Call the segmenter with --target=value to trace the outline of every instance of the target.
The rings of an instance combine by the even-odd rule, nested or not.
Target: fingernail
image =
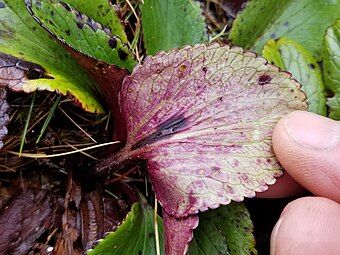
[[[287,116],[285,121],[286,127],[287,132],[291,139],[295,142],[302,146],[310,148],[316,150],[328,150],[336,146],[340,141],[340,123],[330,119],[308,112],[296,111]]]
[[[281,216],[277,222],[272,232],[270,242],[270,255],[275,255],[276,245],[276,240],[279,229],[283,221],[284,216]]]

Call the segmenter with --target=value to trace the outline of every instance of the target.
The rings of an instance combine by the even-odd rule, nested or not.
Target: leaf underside
[[[289,39],[283,38],[277,41],[272,40],[266,44],[262,53],[267,60],[279,66],[284,70],[289,71],[292,75],[302,86],[303,91],[306,93],[308,106],[309,111],[325,116],[327,114],[326,103],[326,95],[321,70],[317,62],[310,52],[301,45]]]
[[[324,73],[325,85],[331,95],[331,98],[329,98],[327,104],[329,107],[329,117],[340,121],[340,18],[333,26],[327,29],[326,35],[324,41],[323,55],[324,63],[323,61],[324,67],[323,69]]]
[[[188,0],[174,0],[170,1],[158,0],[145,0],[141,7],[142,20],[143,36],[145,45],[148,55],[153,55],[160,51],[165,51],[187,45],[191,45],[208,41],[208,37],[206,31],[206,25],[199,2]]]
[[[25,92],[31,92],[37,90],[43,90],[56,91],[65,95],[70,93],[84,109],[93,112],[103,112],[103,109],[97,100],[95,84],[91,82],[86,73],[66,51],[63,47],[53,40],[47,32],[37,24],[27,10],[24,1],[18,0],[1,0],[2,4],[0,10],[0,52],[11,55],[20,59],[20,60],[30,62],[44,70],[44,76],[37,79],[29,79],[21,84],[21,89]],[[19,70],[12,69],[8,75],[15,76],[17,71],[21,72],[20,67]],[[7,76],[0,76],[0,79],[7,79]],[[6,82],[1,86],[7,86]]]
[[[130,77],[125,78],[120,95],[121,110],[127,124],[127,145],[122,151],[98,165],[97,170],[102,170],[111,165],[116,165],[132,159],[145,159],[152,184],[159,201],[168,214],[180,218],[213,208],[217,208],[221,204],[228,204],[231,200],[240,201],[245,197],[253,197],[256,192],[266,191],[268,184],[273,184],[276,176],[281,175],[281,169],[273,153],[271,139],[273,127],[281,117],[296,109],[305,110],[306,106],[304,93],[299,91],[300,85],[295,81],[290,79],[290,73],[280,72],[277,67],[267,64],[265,59],[256,56],[250,52],[245,52],[240,48],[214,44],[209,46],[203,45],[188,47],[168,53],[163,52],[145,60],[144,64],[137,67]]]
[[[27,5],[34,16],[43,26],[61,41],[78,51],[86,55],[109,64],[113,64],[121,68],[125,68],[131,71],[135,65],[132,55],[128,48],[118,36],[113,35],[109,29],[104,27],[96,21],[81,13],[69,5],[61,1],[41,0],[27,1]]]
[[[165,254],[172,255],[186,254],[188,247],[188,243],[192,240],[193,236],[193,229],[197,228],[199,223],[199,219],[197,215],[191,215],[182,219],[178,219],[168,214],[163,208],[163,222],[165,231],[164,235],[165,241]]]
[[[316,0],[312,1],[308,0],[284,0],[280,1],[262,0],[253,0],[248,2],[246,7],[237,17],[230,32],[229,39],[236,45],[246,48],[250,48],[258,53],[262,51],[264,45],[270,39],[277,39],[281,37],[286,37],[299,43],[309,50],[318,61],[321,57],[322,39],[325,29],[333,23],[335,19],[340,18],[340,0]]]

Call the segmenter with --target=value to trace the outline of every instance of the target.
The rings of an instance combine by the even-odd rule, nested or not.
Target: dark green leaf
[[[87,0],[85,3],[84,0],[63,0],[63,2],[67,3],[82,13],[90,17],[111,30],[111,33],[120,38],[122,42],[127,43],[127,38],[123,27],[118,16],[114,9],[109,0]]]
[[[328,99],[328,105],[330,109],[329,113],[329,117],[340,121],[340,20],[337,20],[335,24],[331,27],[327,29],[327,32],[325,38],[325,42],[323,51],[324,63],[324,76],[326,88],[329,90],[332,97]]]
[[[218,209],[209,211],[201,214],[199,227],[194,232],[194,238],[189,247],[189,254],[192,255],[207,255],[205,254],[214,255],[244,255],[257,254],[255,247],[255,240],[253,234],[253,227],[248,210],[242,203],[232,203],[232,204],[218,208]]]
[[[203,42],[208,40],[206,32],[205,23],[200,4],[192,0],[173,0],[169,1],[159,0],[144,0],[144,4],[142,6],[142,23],[144,40],[147,51],[148,54],[153,55],[159,51],[164,51],[190,44],[191,45]]]
[[[265,0],[251,0],[248,4],[244,11],[242,11],[234,22],[229,38],[233,43],[239,46],[252,49],[260,53],[265,43],[270,39],[276,39],[284,36],[301,44],[307,49],[319,60],[321,56],[322,39],[325,29],[333,23],[336,18],[340,18],[340,0],[283,0],[279,1]]]
[[[152,255],[156,254],[156,245],[154,223],[154,213],[152,208],[144,201],[137,203],[132,206],[132,209],[124,221],[116,231],[109,234],[92,250],[88,251],[87,255],[142,255]],[[161,218],[158,217],[158,229],[160,239],[159,241],[161,254],[164,254],[164,248],[162,235],[163,231],[163,226]]]
[[[36,23],[27,10],[23,0],[2,0],[3,6],[0,10],[0,51],[14,56],[18,58],[17,62],[23,60],[32,62],[30,66],[33,64],[44,70],[44,76],[37,79],[29,79],[29,77],[20,77],[19,81],[22,81],[20,90],[27,92],[31,92],[38,89],[43,90],[57,91],[65,95],[69,93],[74,96],[84,109],[94,112],[102,112],[103,110],[96,98],[96,91],[94,83],[91,82],[86,73],[77,63],[58,43],[51,39],[48,33]],[[16,70],[13,68],[8,70],[8,75],[16,76]],[[6,77],[0,74],[0,79],[8,79]]]
[[[291,40],[282,37],[278,42],[272,40],[264,47],[263,56],[268,60],[279,66],[284,70],[289,71],[296,80],[302,85],[302,89],[307,95],[308,110],[321,115],[326,115],[327,111],[326,106],[326,97],[321,70],[315,59],[308,50],[307,50],[301,45]]]
[[[121,68],[126,68],[131,71],[135,65],[135,62],[127,46],[123,43],[119,37],[112,35],[109,29],[104,27],[92,19],[81,13],[72,7],[62,2],[50,0],[32,0],[28,5],[33,14],[39,21],[46,28],[60,40],[80,52],[86,55],[109,64],[113,64]]]

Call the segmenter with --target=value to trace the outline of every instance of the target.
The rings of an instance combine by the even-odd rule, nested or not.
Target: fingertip
[[[273,230],[271,237],[271,255],[317,255],[315,254],[340,255],[340,244],[338,240],[340,240],[340,205],[333,201],[325,198],[317,197],[304,197],[296,200],[287,205]]]
[[[339,162],[340,148],[340,123],[318,115],[308,112],[296,111],[281,119],[276,126],[273,133],[273,148],[278,159],[286,171],[300,184],[312,192],[318,195],[327,197],[340,202],[340,166]]]

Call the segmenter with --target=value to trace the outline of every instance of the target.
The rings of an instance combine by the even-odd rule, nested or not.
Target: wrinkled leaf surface
[[[127,144],[121,152],[101,162],[96,169],[100,170],[134,160],[146,159],[150,178],[159,201],[168,214],[180,218],[213,208],[217,208],[220,204],[228,204],[231,200],[240,201],[245,197],[253,197],[255,193],[267,190],[267,184],[273,184],[276,176],[281,175],[281,168],[272,150],[271,138],[273,127],[281,117],[296,109],[306,109],[305,97],[296,81],[290,79],[290,73],[279,72],[278,68],[268,64],[265,59],[258,57],[253,53],[245,52],[240,48],[214,44],[209,46],[199,45],[156,55],[146,59],[143,65],[137,66],[131,76],[125,78],[120,96],[120,105],[127,124]]]
[[[322,40],[325,29],[333,23],[336,18],[340,18],[340,0],[284,0],[280,1],[262,0],[253,0],[248,2],[246,8],[239,14],[232,27],[229,38],[233,43],[239,46],[252,49],[260,53],[265,43],[270,39],[277,39],[284,36],[299,43],[309,50],[318,61],[321,57]]]
[[[170,1],[158,0],[145,0],[142,6],[142,24],[145,46],[148,54],[153,55],[159,51],[165,51],[186,45],[191,45],[208,41],[205,25],[206,26],[202,11],[198,2],[189,0],[174,0]]]
[[[130,212],[124,221],[115,232],[109,233],[94,249],[87,252],[88,255],[123,255],[142,254],[155,255],[156,253],[154,219],[153,209],[145,202],[134,204]],[[159,233],[163,232],[163,226],[161,218],[158,217],[158,228]],[[160,250],[162,255],[164,252],[163,240],[161,233],[160,235]]]
[[[194,232],[194,237],[189,247],[188,255],[203,255],[207,254],[212,255],[218,255],[222,254],[229,255],[253,255],[257,254],[255,247],[255,240],[253,234],[253,225],[247,208],[241,203],[231,203],[230,205],[221,207],[215,210],[213,210],[200,214],[200,224]]]
[[[303,91],[306,93],[308,106],[308,110],[321,115],[327,115],[326,102],[326,97],[324,85],[322,77],[322,73],[320,68],[314,57],[312,56],[310,52],[301,45],[291,40],[282,37],[280,40],[276,42],[272,40],[265,45],[263,52],[263,56],[270,61],[274,62],[276,65],[281,66],[283,63],[283,70],[289,71],[292,75],[302,86]]]
[[[54,41],[46,31],[37,24],[28,12],[24,1],[18,0],[6,0],[1,1],[0,16],[0,52],[12,55],[22,60],[27,61],[39,66],[44,69],[46,76],[36,79],[26,79],[26,82],[21,85],[24,92],[31,92],[35,90],[42,90],[57,91],[65,95],[69,93],[74,96],[84,109],[94,112],[102,112],[103,110],[96,98],[95,85],[91,82],[86,73],[68,53],[58,43]],[[15,69],[11,69],[10,75],[15,76],[17,71]],[[1,76],[0,79],[6,79],[7,76]]]
[[[62,2],[47,0],[31,0],[27,5],[42,25],[46,28],[60,40],[69,45],[76,50],[100,61],[116,65],[122,68],[126,68],[131,71],[135,64],[131,54],[128,48],[119,37],[112,35],[110,30],[72,7]]]
[[[329,90],[332,97],[328,99],[329,113],[329,117],[340,121],[340,20],[337,21],[332,27],[328,28],[326,34],[324,42],[323,57],[324,61],[323,63],[324,67],[324,71],[325,87]]]
[[[115,10],[115,7],[111,3],[111,1],[105,0],[89,0],[85,2],[82,0],[63,0],[63,2],[70,5],[82,13],[86,15],[95,20],[104,26],[110,29],[112,34],[116,35],[118,37],[125,43],[127,42],[127,38],[120,20]]]

